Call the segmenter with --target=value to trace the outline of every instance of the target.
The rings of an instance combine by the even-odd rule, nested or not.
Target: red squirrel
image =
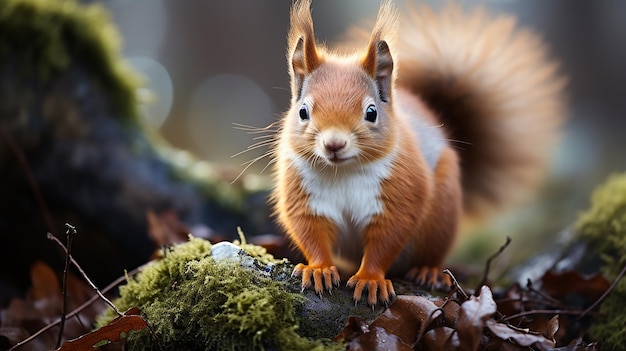
[[[450,287],[450,278],[442,272],[442,266],[455,241],[460,221],[464,216],[481,214],[517,198],[519,193],[537,184],[547,162],[548,147],[552,144],[563,114],[561,92],[563,85],[556,64],[548,58],[543,43],[531,32],[514,30],[515,20],[509,17],[491,18],[482,10],[466,13],[458,5],[446,5],[439,14],[428,8],[411,8],[401,23],[397,12],[389,1],[382,3],[374,28],[362,49],[345,53],[339,50],[330,50],[316,43],[309,0],[300,0],[292,6],[287,55],[291,80],[291,107],[281,120],[273,152],[276,180],[272,198],[277,219],[289,237],[305,256],[307,263],[295,266],[294,275],[301,276],[303,289],[313,286],[318,295],[340,283],[340,273],[351,275],[346,284],[354,289],[353,297],[358,302],[366,291],[367,304],[388,303],[395,294],[393,286],[385,274],[400,275],[431,287]]]

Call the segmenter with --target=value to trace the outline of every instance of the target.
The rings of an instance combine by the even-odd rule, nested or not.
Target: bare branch
[[[487,284],[489,271],[490,271],[491,262],[496,258],[508,247],[511,242],[511,239],[508,235],[506,238],[506,242],[501,246],[497,252],[492,255],[487,259],[484,272],[483,277],[476,289],[476,291],[479,291],[482,286]]]
[[[62,306],[60,326],[56,347],[57,349],[61,346],[66,318],[67,298],[67,279],[70,263],[70,257],[72,245],[73,237],[76,233],[76,228],[68,223],[65,223],[66,229],[66,238],[67,246],[65,263],[62,280]]]
[[[451,278],[455,287],[461,294],[464,298],[464,300],[470,299],[468,295],[462,288],[455,277],[454,276],[449,269],[445,269],[444,268],[443,273],[449,275]]]
[[[6,351],[12,351],[25,344],[33,340],[43,333],[56,326],[61,322],[60,318],[55,321],[47,325],[36,332],[27,338],[19,342],[13,346]],[[146,266],[150,264],[150,262],[139,267],[118,278],[103,289],[102,288],[102,293],[106,293],[108,292],[123,282],[127,280],[127,277],[131,277],[142,271]],[[98,295],[94,295],[87,301],[66,315],[66,318],[70,318],[77,315],[101,297]]]
[[[100,292],[100,291],[90,279],[79,264],[68,254],[69,259],[70,258],[71,262],[77,269],[90,286],[100,297],[104,301],[115,311],[118,316],[122,316],[122,314],[113,303]],[[55,242],[67,253],[67,248],[53,235],[51,233],[47,233],[47,238]]]
[[[576,320],[580,319],[586,315],[604,300],[614,289],[619,282],[626,273],[626,264],[622,269],[609,288],[590,306],[586,309],[578,316]]]

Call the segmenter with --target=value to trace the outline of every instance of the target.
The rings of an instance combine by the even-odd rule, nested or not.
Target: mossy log
[[[237,242],[233,244],[226,241],[212,246],[207,240],[191,237],[189,241],[164,250],[161,258],[147,267],[120,289],[121,297],[113,302],[122,311],[134,306],[138,307],[152,329],[129,334],[127,345],[132,350],[152,350],[158,345],[164,350],[198,349],[223,350],[342,350],[344,345],[332,342],[332,338],[339,334],[350,316],[358,316],[369,323],[383,311],[384,307],[371,308],[364,303],[354,304],[352,293],[344,289],[335,289],[332,294],[316,295],[312,290],[300,291],[300,279],[291,275],[294,266],[285,259],[276,260],[261,247]],[[111,310],[98,321],[100,327],[117,316]]]

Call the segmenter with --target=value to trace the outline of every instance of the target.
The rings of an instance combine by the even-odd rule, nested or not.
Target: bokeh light
[[[173,98],[173,84],[169,73],[165,67],[153,58],[147,57],[132,57],[127,60],[133,68],[142,75],[146,82],[145,87],[139,91],[139,99],[142,103],[140,112],[142,117],[146,119],[151,125],[157,128],[163,124],[169,115],[172,106]]]
[[[208,78],[198,86],[190,99],[189,104],[187,124],[189,134],[192,136],[197,151],[202,158],[210,160],[214,162],[231,163],[230,157],[242,150],[241,145],[235,141],[242,138],[243,131],[235,129],[233,123],[255,126],[259,126],[272,115],[273,103],[267,94],[253,81],[245,76],[232,74],[220,74]],[[254,157],[245,154],[238,158],[242,163]]]

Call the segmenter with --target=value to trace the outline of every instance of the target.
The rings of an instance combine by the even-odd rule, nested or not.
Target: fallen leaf
[[[532,346],[541,350],[548,350],[555,347],[554,341],[546,339],[543,335],[533,334],[529,331],[525,331],[520,329],[514,329],[508,326],[507,324],[499,323],[492,319],[486,321],[486,325],[492,333],[501,339],[511,341],[520,346],[527,347]]]
[[[154,243],[157,250],[165,246],[169,246],[187,241],[188,235],[190,232],[189,228],[179,220],[178,216],[175,211],[170,210],[157,214],[152,210],[148,210],[146,213],[146,217],[148,225],[148,236]]]
[[[454,328],[457,324],[458,319],[460,312],[460,308],[461,308],[459,304],[446,299],[439,299],[434,301],[434,304],[443,310],[443,326]]]
[[[31,301],[52,300],[55,309],[59,309],[58,302],[60,301],[61,293],[61,287],[57,275],[47,264],[37,260],[31,267],[30,273],[31,279],[31,287],[28,293],[28,297]]]
[[[482,285],[479,296],[472,296],[462,304],[456,329],[458,336],[460,345],[459,350],[464,351],[474,351],[478,348],[485,324],[496,311],[496,305],[490,288]]]
[[[485,341],[484,345],[481,345],[481,351],[532,351],[526,347],[522,347],[511,342],[507,340],[503,340],[497,337],[491,336],[493,337],[487,337]]]
[[[386,331],[386,330],[380,327],[370,328],[370,331],[362,335],[349,343],[346,350],[351,351],[411,351],[414,349],[405,343],[395,335]]]
[[[430,330],[425,333],[420,341],[420,350],[427,351],[449,351],[458,350],[460,345],[458,335],[453,328],[449,327],[439,327]]]
[[[65,342],[57,351],[80,351],[93,349],[93,345],[97,344],[103,341],[116,342],[121,340],[123,335],[127,334],[131,330],[135,331],[145,329],[147,325],[146,321],[139,314],[139,309],[136,307],[132,307],[121,316],[117,317],[108,324],[92,332],[83,335],[75,339]]]
[[[581,336],[579,338],[572,340],[569,345],[557,348],[552,349],[551,351],[599,351],[600,349],[596,342],[590,343],[585,343]]]
[[[398,296],[391,306],[380,315],[370,324],[370,328],[380,327],[401,339],[405,344],[410,345],[415,343],[420,335],[422,335],[432,320],[441,315],[442,313],[438,306],[432,301],[420,296]]]
[[[498,311],[504,315],[513,315],[527,309],[524,303],[526,292],[519,283],[513,283],[502,295],[502,297],[497,301]]]
[[[550,320],[546,329],[546,333],[543,335],[548,339],[553,341],[555,340],[555,336],[559,329],[559,320],[558,315],[554,315]]]
[[[62,307],[63,296],[58,275],[44,262],[35,262],[31,268],[31,280],[32,284],[26,295],[25,299],[13,298],[7,307],[0,311],[0,335],[6,338],[10,345],[14,345],[22,341],[60,318]],[[74,338],[89,331],[91,324],[95,318],[105,307],[104,301],[98,300],[86,307],[75,317],[66,319],[63,335],[65,339]],[[70,272],[67,277],[67,312],[74,310],[95,294],[85,282],[75,276]],[[59,327],[55,326],[38,335],[36,339],[29,342],[21,349],[53,349],[57,343]]]
[[[595,300],[601,296],[609,287],[611,283],[606,278],[600,274],[590,275],[584,275],[576,271],[554,272],[548,270],[541,279],[542,290],[554,297],[562,298],[569,295],[581,295],[590,300]]]
[[[333,338],[333,341],[338,342],[348,342],[353,340],[364,333],[369,332],[369,328],[367,324],[364,320],[358,317],[350,316],[346,322],[343,329],[338,335]]]

